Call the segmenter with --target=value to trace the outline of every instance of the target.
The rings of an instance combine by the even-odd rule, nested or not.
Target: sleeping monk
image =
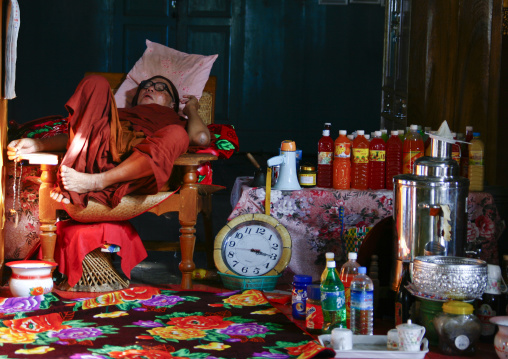
[[[196,97],[185,94],[180,101],[177,89],[170,80],[162,76],[156,76],[141,82],[133,99],[131,108],[118,109],[106,78],[92,74],[81,81],[74,94],[65,105],[68,111],[69,133],[43,139],[33,139],[25,138],[13,141],[7,147],[8,158],[13,161],[17,155],[35,152],[45,152],[66,151],[59,170],[58,187],[52,191],[51,196],[54,200],[86,207],[88,200],[92,198],[111,207],[117,206],[122,197],[130,193],[143,194],[156,194],[169,179],[175,159],[185,152],[189,145],[207,146],[210,141],[210,133],[198,114],[199,103]],[[178,115],[179,101],[186,105],[182,112],[189,118],[185,119]]]

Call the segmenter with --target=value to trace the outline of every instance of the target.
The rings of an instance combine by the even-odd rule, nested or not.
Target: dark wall
[[[21,21],[19,29],[16,80],[16,98],[9,101],[8,118],[23,123],[39,117],[56,114],[67,115],[64,105],[83,76],[86,71],[108,71],[107,54],[109,38],[109,14],[112,1],[96,0],[69,1],[65,0],[19,0]]]
[[[339,129],[372,131],[379,128],[382,70],[384,19],[385,7],[375,5],[321,6],[317,0],[232,0],[242,4],[244,10],[239,15],[243,21],[242,48],[232,49],[232,56],[242,57],[227,60],[242,64],[234,67],[229,76],[237,81],[228,91],[229,107],[225,116],[216,120],[220,123],[231,123],[236,126],[242,151],[259,152],[275,152],[283,139],[293,139],[306,153],[315,152],[324,122],[332,122],[332,136],[336,137]],[[111,61],[111,48],[114,7],[120,0],[51,0],[21,0],[20,4],[21,12],[21,24],[18,45],[17,80],[16,87],[17,98],[9,102],[9,118],[22,123],[38,117],[54,114],[66,115],[64,104],[86,71],[119,71]]]

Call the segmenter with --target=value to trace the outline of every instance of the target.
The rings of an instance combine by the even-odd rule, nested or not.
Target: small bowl
[[[9,283],[10,290],[13,296],[18,297],[26,297],[40,295],[48,293],[53,290],[52,270],[57,266],[57,263],[45,261],[33,260],[25,260],[6,263],[12,270],[12,274]]]
[[[413,283],[419,292],[432,296],[448,299],[467,301],[481,297],[487,286],[488,272],[487,262],[481,260],[463,257],[443,256],[419,256],[415,258],[413,265]]]

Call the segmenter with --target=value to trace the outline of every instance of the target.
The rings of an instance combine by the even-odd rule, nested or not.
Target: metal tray
[[[425,337],[422,341],[422,350],[418,351],[405,351],[387,350],[387,335],[353,335],[353,350],[335,351],[335,358],[372,358],[409,359],[423,359],[428,351],[428,341]],[[319,341],[321,345],[326,347],[331,348],[331,335],[328,334],[318,336]]]

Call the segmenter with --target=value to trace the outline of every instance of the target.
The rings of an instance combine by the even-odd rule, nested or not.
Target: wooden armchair
[[[82,222],[96,222],[132,219],[133,213],[139,213],[139,208],[144,208],[148,211],[159,215],[169,212],[178,212],[180,227],[179,247],[176,242],[142,241],[147,250],[175,251],[181,249],[181,261],[178,267],[182,273],[181,289],[192,289],[192,271],[196,268],[192,258],[195,248],[195,228],[198,213],[202,212],[205,229],[205,248],[208,262],[213,264],[213,235],[211,219],[211,196],[214,190],[209,186],[202,186],[197,183],[197,168],[205,162],[217,160],[216,156],[209,154],[201,154],[185,153],[175,161],[173,173],[181,174],[181,178],[176,180],[180,186],[176,191],[161,192],[154,195],[126,195],[114,210],[91,199],[86,209],[81,209],[76,206],[63,205],[51,199],[49,195],[56,181],[56,175],[60,156],[56,154],[31,154],[22,156],[32,164],[40,164],[42,172],[39,193],[39,204],[40,236],[43,260],[54,261],[54,253],[56,241],[56,231],[57,209],[64,209],[75,219]],[[216,78],[211,76],[205,87],[200,103],[200,114],[206,124],[214,123],[214,115]],[[113,91],[117,89],[125,77],[124,73],[94,73],[104,76],[109,82]],[[171,182],[174,183],[174,175]]]

